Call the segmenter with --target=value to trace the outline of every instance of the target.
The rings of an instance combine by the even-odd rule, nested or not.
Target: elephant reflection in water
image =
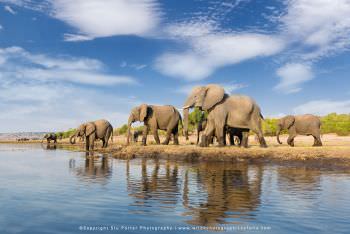
[[[252,211],[256,210],[260,204],[261,189],[263,170],[262,166],[250,166],[249,171],[254,173],[254,178],[248,171],[248,165],[236,164],[223,164],[201,163],[198,170],[194,173],[188,170],[185,174],[183,190],[183,204],[187,211],[182,215],[191,217],[191,219],[185,222],[195,225],[202,225],[206,226],[231,222],[226,219],[236,219],[233,223],[237,223],[237,219],[251,218]],[[195,176],[206,193],[206,199],[197,199],[197,193],[190,190],[194,187],[189,185],[188,181],[190,176]]]
[[[304,195],[310,196],[315,195],[312,191],[319,191],[321,180],[321,173],[323,172],[318,169],[314,169],[303,167],[281,167],[277,169],[277,184],[280,191],[288,193],[292,191],[298,191],[297,193],[293,192],[293,196]]]
[[[148,200],[154,200],[158,201],[163,204],[166,204],[166,207],[170,208],[171,204],[175,208],[178,198],[180,189],[179,185],[178,172],[178,166],[175,162],[172,166],[170,162],[166,162],[165,164],[161,165],[158,159],[151,160],[153,166],[151,170],[149,170],[149,166],[146,159],[142,159],[141,164],[141,178],[135,178],[130,172],[130,164],[129,159],[126,163],[126,168],[127,188],[130,196],[136,198],[134,205],[140,206],[151,205],[147,204]]]
[[[187,223],[197,225],[212,225],[222,223],[226,223],[228,219],[249,218],[252,211],[254,211],[260,204],[261,189],[263,170],[262,166],[250,166],[248,171],[248,165],[234,164],[222,164],[202,163],[191,168],[185,164],[179,167],[177,162],[142,159],[141,164],[141,173],[140,177],[136,177],[134,167],[127,160],[126,167],[127,186],[130,196],[136,199],[133,205],[141,207],[137,212],[142,212],[142,207],[146,207],[149,212],[150,207],[161,203],[160,208],[174,209],[181,203],[186,210],[183,215],[191,218]]]
[[[82,163],[76,162],[76,160],[72,159],[70,160],[69,165],[71,171],[74,172],[77,177],[85,181],[94,182],[105,184],[106,184],[112,175],[112,166],[111,162],[108,157],[108,156],[97,157],[92,154],[93,155],[86,156],[84,162]]]

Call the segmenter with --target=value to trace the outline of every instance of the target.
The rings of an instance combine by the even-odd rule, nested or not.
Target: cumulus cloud
[[[52,0],[39,2],[31,0],[0,0],[2,2],[15,5],[26,8],[43,12],[56,19],[60,20],[73,27],[76,31],[73,33],[66,33],[63,40],[72,42],[91,40],[95,38],[123,35],[147,36],[153,34],[155,30],[159,25],[161,16],[158,4],[156,0],[73,0]]]
[[[118,35],[136,35],[143,36],[152,32],[159,22],[159,14],[158,14],[156,1],[152,0],[109,0],[105,1],[95,0],[78,0],[74,1],[66,0],[54,0],[52,3],[52,16],[63,21],[77,29],[81,35],[78,37],[66,37],[66,40],[76,40],[80,38],[84,39],[113,36]]]
[[[300,59],[307,60],[316,60],[326,56],[341,52],[349,46],[350,42],[348,39],[350,35],[350,0],[338,0],[334,1],[330,0],[293,0],[287,2],[287,6],[285,14],[280,19],[281,26],[283,30],[282,34],[288,42],[302,45],[299,54]]]
[[[245,34],[239,33],[231,33],[229,34],[217,33],[191,38],[189,40],[190,48],[187,52],[173,53],[166,53],[157,58],[155,64],[156,69],[166,75],[180,78],[191,81],[201,80],[211,75],[217,68],[238,63],[243,61],[261,56],[269,56],[278,53],[283,49],[284,45],[282,40],[267,35],[250,33]]]
[[[296,114],[313,114],[323,116],[321,115],[326,115],[330,113],[338,113],[338,114],[342,113],[349,114],[350,112],[350,100],[337,101],[331,100],[314,100],[300,105],[294,108],[293,111]]]
[[[300,85],[303,83],[308,81],[314,78],[314,75],[311,67],[308,65],[296,63],[289,63],[279,68],[276,73],[280,78],[280,80],[279,84],[275,86],[275,89],[282,91],[286,93],[292,93],[299,92],[301,89]]]

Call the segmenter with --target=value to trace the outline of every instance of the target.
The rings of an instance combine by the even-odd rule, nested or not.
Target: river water
[[[39,144],[0,144],[0,233],[164,233],[218,233],[223,232],[246,233],[350,233],[350,174],[345,172],[321,170],[313,168],[255,164],[209,163],[190,163],[151,159],[120,160],[111,158],[106,155],[97,154],[86,157],[85,153],[62,149],[43,149]]]

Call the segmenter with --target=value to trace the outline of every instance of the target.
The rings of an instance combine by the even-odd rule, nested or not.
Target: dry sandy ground
[[[161,145],[154,145],[153,135],[148,137],[148,147],[141,146],[140,143],[133,143],[129,146],[125,146],[126,140],[124,136],[115,136],[112,143],[105,149],[101,149],[99,142],[96,146],[96,152],[110,154],[114,157],[128,159],[137,157],[156,158],[163,158],[176,160],[193,161],[215,161],[240,162],[244,161],[253,162],[262,162],[295,163],[309,165],[318,167],[337,168],[350,169],[350,136],[341,137],[332,134],[322,135],[323,147],[312,147],[313,142],[313,138],[309,136],[298,136],[295,140],[295,147],[290,147],[285,143],[288,136],[286,135],[281,136],[281,141],[285,144],[281,145],[278,144],[275,137],[265,137],[269,148],[260,148],[254,136],[250,136],[249,141],[250,148],[246,149],[235,146],[218,147],[214,146],[203,148],[194,145],[196,137],[192,136],[189,141],[185,141],[184,137],[180,137],[180,145],[176,146],[171,144],[167,146]],[[70,147],[68,139],[59,142],[60,147]],[[83,150],[83,143],[78,142],[73,149]]]

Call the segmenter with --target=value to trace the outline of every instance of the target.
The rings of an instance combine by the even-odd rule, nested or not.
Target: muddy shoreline
[[[231,146],[222,147],[212,146],[207,148],[203,148],[193,145],[181,145],[177,146],[173,145],[150,145],[146,146],[134,145],[127,146],[114,143],[105,149],[102,149],[100,144],[96,144],[94,152],[109,155],[115,158],[122,159],[147,158],[148,159],[163,159],[175,161],[194,162],[216,162],[239,163],[267,163],[278,164],[288,166],[304,166],[330,170],[350,170],[350,146],[346,145],[342,146],[304,147],[305,146],[291,148],[285,145],[280,146],[274,145],[267,148],[261,148],[256,145],[251,146],[247,149]],[[58,142],[57,148],[80,151],[84,152],[84,143],[79,143],[72,145],[67,142]],[[15,144],[27,144],[40,143],[40,141],[29,141],[25,142],[7,141],[1,141],[0,143]],[[44,149],[54,149],[54,144],[48,146],[43,144]]]

